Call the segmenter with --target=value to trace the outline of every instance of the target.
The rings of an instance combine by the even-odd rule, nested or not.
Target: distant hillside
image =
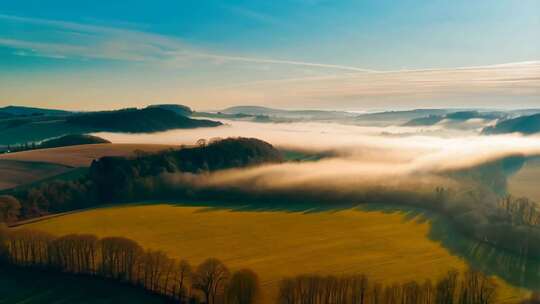
[[[50,109],[37,108],[20,106],[7,106],[0,109],[0,113],[6,114],[14,116],[33,116],[40,115],[59,116],[63,116],[72,114],[72,112],[62,110]]]
[[[72,134],[59,137],[44,141],[40,143],[26,143],[15,145],[0,147],[0,153],[11,153],[32,150],[54,148],[81,145],[94,144],[98,144],[111,143],[106,140],[99,137],[89,135],[79,134]]]
[[[104,139],[96,136],[81,134],[74,134],[72,135],[66,135],[61,137],[48,140],[44,141],[38,146],[41,148],[52,148],[69,146],[80,145],[93,144],[97,144],[110,143],[110,141]]]
[[[85,134],[102,131],[135,133],[140,132],[152,132],[183,128],[214,127],[222,124],[218,122],[209,120],[197,120],[178,114],[174,111],[158,106],[139,110],[134,108],[112,111],[77,113],[59,116],[52,115],[22,116],[14,116],[4,119],[0,119],[0,146],[17,145],[41,141],[70,134]],[[172,106],[180,111],[183,106]]]
[[[230,107],[219,112],[226,114],[238,114],[259,115],[285,115],[290,111],[284,110],[276,109],[259,106],[233,106],[235,107]]]
[[[12,114],[5,112],[0,112],[0,119],[12,118],[13,116]]]
[[[324,120],[344,118],[350,117],[355,115],[348,112],[342,111],[311,110],[286,110],[270,108],[258,106],[235,106],[223,110],[218,113],[221,113],[231,115],[248,115],[262,117],[274,118],[276,117],[294,119],[301,119]]]
[[[405,126],[429,126],[434,125],[438,123],[443,120],[443,116],[437,115],[429,115],[429,116],[412,119],[402,125]]]
[[[431,115],[443,115],[449,112],[449,110],[443,109],[414,109],[416,110],[394,111],[388,111],[373,113],[362,114],[358,116],[358,119],[367,120],[383,120],[410,119],[419,118]]]
[[[507,111],[514,117],[523,116],[528,116],[538,114],[540,114],[540,108],[536,108],[538,109],[523,109]]]
[[[122,132],[128,132],[132,133],[141,132],[151,132],[164,131],[172,129],[206,127],[213,127],[221,125],[222,123],[208,120],[196,120],[178,114],[172,111],[157,107],[151,107],[142,109],[128,109],[112,111],[95,112],[75,115],[68,117],[66,123],[77,126],[82,126],[101,131]]]
[[[450,110],[444,109],[414,109],[416,110],[393,111],[389,111],[370,113],[360,114],[354,118],[354,124],[373,126],[401,125],[413,119],[422,118],[428,116],[444,115],[450,112]]]
[[[484,134],[496,134],[513,133],[532,134],[540,132],[540,114],[535,114],[535,115],[516,117],[518,118],[509,119],[501,121],[494,126],[485,128],[483,131]]]
[[[446,120],[450,122],[463,122],[471,119],[475,119],[492,120],[501,118],[504,114],[493,112],[489,112],[483,113],[476,111],[460,111],[458,112],[454,112],[442,115],[430,115],[423,117],[412,119],[403,125],[406,126],[429,126],[434,125],[442,121]]]
[[[216,113],[216,117],[223,118],[249,120],[263,122],[288,122],[296,120],[316,120],[338,122],[351,124],[368,125],[395,125],[404,124],[412,120],[419,120],[411,123],[434,124],[441,120],[446,118],[455,119],[466,119],[466,116],[471,116],[480,115],[476,111],[468,111],[456,112],[456,110],[446,109],[421,109],[398,111],[389,111],[369,113],[356,113],[344,111],[304,110],[286,110],[257,106],[236,106],[228,108]],[[199,116],[210,117],[212,116],[203,113]],[[254,118],[259,116],[259,120]],[[238,117],[233,116],[238,115]]]
[[[150,108],[160,108],[172,111],[180,115],[185,116],[190,116],[194,113],[190,107],[184,105],[174,104],[160,104],[158,105],[152,105],[147,107]]]

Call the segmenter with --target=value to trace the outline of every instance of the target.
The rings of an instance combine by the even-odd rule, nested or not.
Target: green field
[[[72,303],[101,304],[126,303],[141,304],[145,303],[152,304],[167,303],[164,299],[155,295],[151,295],[139,289],[116,282],[106,281],[100,279],[63,274],[47,273],[23,269],[4,269],[0,268],[0,303],[12,304],[13,303],[37,304],[44,303]]]
[[[38,229],[61,235],[71,233],[91,233],[101,236],[124,236],[135,240],[147,248],[160,249],[177,258],[185,258],[193,264],[199,263],[208,257],[217,257],[233,269],[245,267],[251,268],[259,274],[267,302],[275,296],[279,278],[305,273],[330,274],[365,273],[375,280],[388,283],[412,280],[436,279],[451,268],[462,270],[467,266],[464,259],[452,254],[439,242],[431,240],[432,229],[429,221],[421,221],[419,217],[412,218],[403,213],[387,213],[380,211],[348,210],[317,212],[257,211],[236,211],[222,209],[164,204],[145,204],[103,208],[57,217],[23,226]],[[524,292],[510,287],[501,282],[502,286],[500,296],[501,302],[516,302],[524,296]]]

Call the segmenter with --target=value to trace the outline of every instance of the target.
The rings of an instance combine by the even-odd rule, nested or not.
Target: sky
[[[0,0],[0,106],[9,104],[55,108],[92,110],[121,108],[161,103],[181,103],[199,110],[218,109],[236,105],[261,105],[270,107],[357,110],[460,107],[489,108],[521,108],[540,107],[540,0],[287,0],[156,0],[152,1],[132,0],[79,0]]]

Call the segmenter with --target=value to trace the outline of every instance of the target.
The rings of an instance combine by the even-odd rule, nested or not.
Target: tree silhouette
[[[207,304],[215,304],[218,299],[223,296],[226,287],[229,279],[230,274],[228,268],[220,261],[214,258],[209,258],[197,267],[194,277],[194,287],[202,292]]]
[[[259,295],[259,280],[257,275],[252,271],[248,269],[244,269],[233,273],[229,285],[227,289],[227,304],[251,304],[256,303]]]

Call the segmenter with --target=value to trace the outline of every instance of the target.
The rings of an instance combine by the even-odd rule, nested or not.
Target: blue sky
[[[540,0],[456,0],[452,1],[426,0],[347,0],[229,1],[207,0],[127,1],[3,0],[0,6],[0,104],[21,104],[67,108],[109,108],[165,102],[185,103],[199,109],[216,108],[240,104],[256,104],[294,108],[298,107],[344,109],[434,107],[523,107],[540,106],[540,38]]]

